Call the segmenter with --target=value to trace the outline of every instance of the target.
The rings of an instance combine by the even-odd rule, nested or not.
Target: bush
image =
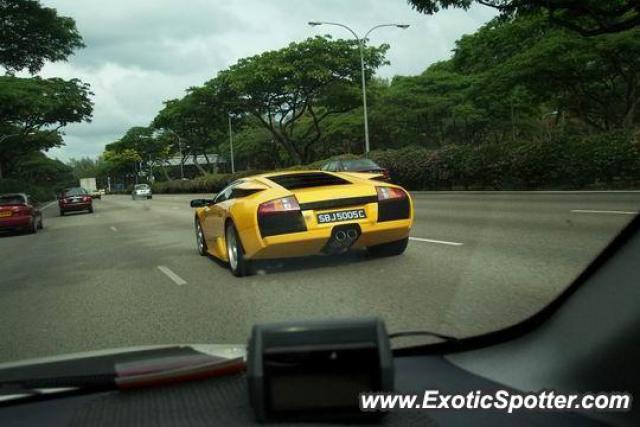
[[[6,179],[0,179],[0,194],[5,193],[25,193],[30,195],[36,202],[44,202],[55,199],[56,195],[54,189],[46,186],[42,186],[26,183],[22,180],[12,179],[4,178]]]
[[[441,190],[458,189],[481,190],[510,190],[608,188],[632,187],[640,185],[640,137],[624,130],[584,136],[569,136],[557,135],[545,140],[510,140],[498,143],[486,143],[478,145],[451,145],[436,149],[428,149],[417,146],[410,146],[398,149],[372,151],[368,157],[389,170],[393,181],[411,190]],[[246,171],[235,175],[227,174],[208,175],[187,181],[172,181],[154,184],[154,190],[159,193],[217,192],[230,182],[241,177],[261,173],[257,171]],[[294,166],[283,170],[318,169],[326,162],[333,159],[348,159],[362,157],[348,154],[333,157],[305,165]]]
[[[244,171],[233,174],[209,174],[188,180],[176,180],[159,182],[152,185],[152,191],[155,193],[216,193],[235,180],[244,177],[262,173],[262,171],[253,170],[251,171]]]

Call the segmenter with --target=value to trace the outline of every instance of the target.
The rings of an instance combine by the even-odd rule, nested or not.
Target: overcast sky
[[[361,34],[374,25],[385,23],[406,23],[412,26],[406,30],[383,28],[370,35],[371,44],[389,43],[391,47],[387,56],[392,65],[379,69],[378,75],[383,77],[418,74],[434,62],[450,57],[455,42],[461,35],[472,32],[495,15],[494,9],[477,6],[468,11],[448,10],[433,16],[422,15],[412,10],[405,0],[82,0],[40,0],[44,4],[57,9],[59,14],[74,18],[86,45],[65,63],[47,64],[41,73],[44,77],[56,76],[67,78],[77,77],[91,85],[95,104],[93,122],[67,126],[64,147],[52,150],[49,155],[64,160],[86,156],[95,157],[101,153],[105,144],[118,139],[130,126],[146,126],[159,110],[164,100],[181,97],[187,87],[200,85],[240,58],[283,47],[292,41],[299,41],[316,34],[331,34],[335,37],[349,37],[346,31],[336,27],[308,27],[307,22],[311,20],[335,21],[347,24]]]

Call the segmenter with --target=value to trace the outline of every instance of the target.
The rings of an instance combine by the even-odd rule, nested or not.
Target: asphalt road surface
[[[403,256],[372,260],[360,252],[334,257],[319,257],[259,263],[257,275],[238,280],[222,264],[196,254],[192,210],[188,207],[189,195],[157,195],[151,200],[134,200],[125,196],[109,196],[95,202],[95,214],[78,213],[59,218],[55,203],[44,210],[45,229],[35,235],[0,235],[0,361],[4,361],[123,346],[182,343],[245,343],[252,325],[257,322],[297,319],[378,315],[386,319],[389,331],[424,329],[463,337],[502,328],[533,314],[555,297],[640,209],[640,192],[576,193],[551,192],[459,193],[415,193],[416,219],[409,247]]]

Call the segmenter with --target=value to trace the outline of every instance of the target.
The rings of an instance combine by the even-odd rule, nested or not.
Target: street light
[[[180,170],[181,180],[184,180],[184,174],[183,161],[184,161],[182,149],[182,144],[181,139],[178,133],[173,130],[174,129],[167,128],[167,130],[174,134],[178,142],[179,153],[180,157]]]
[[[379,28],[386,27],[394,27],[402,29],[407,29],[411,25],[405,24],[385,24],[377,25],[368,30],[362,38],[358,36],[356,32],[346,25],[338,23],[318,21],[311,21],[307,23],[312,27],[323,25],[332,25],[341,27],[347,30],[354,36],[358,43],[360,56],[361,68],[361,77],[363,97],[363,107],[365,136],[365,156],[367,156],[370,150],[367,107],[365,74],[364,53],[364,45],[370,33]]]

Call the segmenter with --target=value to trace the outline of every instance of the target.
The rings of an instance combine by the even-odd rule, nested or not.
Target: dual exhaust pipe
[[[351,241],[355,241],[358,237],[358,232],[354,229],[350,229],[346,231],[344,231],[340,230],[335,233],[335,240],[339,242],[343,242],[347,240]]]
[[[328,254],[338,254],[344,252],[349,249],[360,236],[360,232],[359,228],[353,227],[345,228],[334,229],[331,237],[322,251]]]

